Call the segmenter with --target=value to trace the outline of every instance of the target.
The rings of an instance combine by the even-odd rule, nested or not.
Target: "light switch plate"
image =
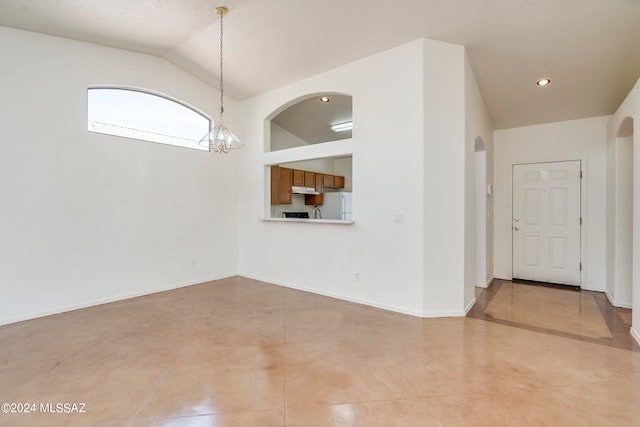
[[[402,213],[394,213],[393,216],[393,223],[404,223],[404,214]]]

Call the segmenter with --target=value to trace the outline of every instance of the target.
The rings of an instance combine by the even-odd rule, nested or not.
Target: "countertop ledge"
[[[260,218],[262,221],[281,222],[306,223],[332,224],[347,225],[351,225],[356,222],[353,220],[345,220],[323,219],[317,219],[295,218],[275,218],[264,217]]]

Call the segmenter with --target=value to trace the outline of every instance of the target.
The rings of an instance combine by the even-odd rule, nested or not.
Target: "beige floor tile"
[[[262,345],[260,346],[220,346],[203,349],[188,349],[179,355],[159,386],[138,414],[142,418],[186,416],[257,410],[280,410],[283,406],[284,376],[283,349],[282,345]]]
[[[287,310],[285,320],[285,339],[287,343],[297,343],[323,341],[341,339],[347,340],[373,338],[373,333],[367,323],[367,319],[361,314],[361,310],[351,304],[342,306],[326,306],[314,307],[303,309]]]
[[[2,339],[2,345],[0,349],[0,361],[16,358],[23,354],[49,352],[68,355],[80,349],[97,336],[112,328],[109,324],[87,321],[89,315],[80,315],[80,311],[63,315],[53,316],[44,320],[27,325]]]
[[[356,305],[353,303],[312,293],[291,289],[285,289],[285,309],[290,310],[297,310],[309,308],[316,308],[320,307],[333,308],[347,307]]]
[[[549,398],[556,400],[574,409],[576,418],[581,426],[640,426],[640,376],[636,375],[626,380],[614,382],[575,385],[550,389],[546,391]]]
[[[519,358],[524,374],[529,378],[539,387],[545,387],[621,380],[636,368],[639,354],[619,349],[581,342],[573,343],[568,346],[566,342],[556,345],[540,346],[525,352],[521,349]],[[610,363],[614,359],[618,363]]]
[[[476,347],[466,348],[451,344],[444,344],[442,348],[429,349],[424,352],[411,352],[400,368],[403,373],[419,396],[423,397],[432,396],[442,396],[454,394],[486,392],[502,392],[533,389],[535,385],[531,379],[526,376],[517,360],[508,359],[503,356],[504,350],[494,352]]]
[[[474,393],[469,393],[465,394],[457,394],[448,396],[428,398],[424,400],[430,412],[442,426],[451,427],[465,427],[470,425],[479,426],[488,426],[503,427],[507,425],[507,412],[510,405],[510,400],[507,396],[500,394]]]
[[[0,325],[0,339],[4,339],[13,333],[17,332],[25,327],[34,325],[42,319],[34,319],[32,320],[24,321],[6,325]]]
[[[254,345],[279,344],[284,342],[285,317],[283,311],[261,310],[247,311],[220,312],[205,319],[194,319],[192,325],[185,325],[184,327],[175,329],[175,334],[182,347],[218,345]]]
[[[631,310],[627,310],[625,311],[621,311],[618,313],[623,322],[630,327],[632,324],[632,314]]]
[[[72,426],[79,426],[89,423],[121,421],[129,420],[146,400],[153,390],[173,359],[173,355],[150,354],[136,355],[124,353],[114,353],[106,355],[89,354],[85,355],[78,354],[71,357],[40,379],[31,382],[21,389],[19,398],[29,402],[84,403],[86,412],[79,414],[55,414],[54,418],[59,425]],[[37,414],[42,418],[51,418],[51,414]]]
[[[0,427],[44,426],[51,427],[244,426],[284,426],[306,426],[547,426],[640,426],[640,350],[629,339],[618,309],[601,312],[615,338],[590,338],[539,327],[540,316],[569,304],[553,326],[559,329],[578,325],[580,333],[596,331],[584,318],[594,314],[587,297],[597,294],[574,292],[545,303],[536,294],[513,305],[501,307],[510,311],[530,310],[510,317],[536,326],[507,321],[502,324],[483,316],[484,305],[470,318],[420,319],[243,278],[236,277],[6,326],[0,327],[0,402],[87,403],[84,414],[0,414]],[[555,289],[545,289],[545,298],[554,294]],[[601,309],[607,300],[597,297]]]
[[[424,319],[424,325],[423,327],[425,335],[432,337],[456,334],[471,334],[475,335],[484,333],[489,328],[493,328],[496,326],[490,326],[485,322],[480,320],[467,317],[456,317],[452,318],[432,318]]]
[[[47,414],[41,413],[27,414],[21,413],[23,414],[0,414],[0,426],[5,427],[40,427],[44,426],[51,427],[82,426],[87,426],[91,424],[91,420],[83,416],[86,414],[77,414],[73,416],[61,414]]]
[[[54,351],[40,351],[36,352],[27,352],[5,353],[0,359],[0,402],[8,401],[22,397],[19,392],[24,387],[30,382],[38,380],[57,366],[70,356],[68,353],[58,353]]]
[[[284,424],[284,417],[282,411],[252,411],[247,412],[212,415],[205,415],[189,417],[142,419],[135,419],[129,427],[250,427],[254,426],[258,427],[282,427]]]
[[[404,398],[416,396],[409,383],[398,367],[399,360],[394,353],[387,352],[377,347],[375,341],[328,341],[326,342],[291,344],[286,344],[286,378],[285,391],[287,408],[294,408],[302,406]]]
[[[462,394],[424,399],[431,413],[437,419],[441,426],[452,427],[465,427],[470,425],[483,427],[550,426],[579,426],[580,424],[576,418],[576,412],[562,403],[547,396],[542,392],[531,392],[521,391],[506,394],[502,393],[480,393]]]
[[[520,284],[504,284],[488,305],[485,312],[497,319],[506,320],[526,325],[593,338],[612,338],[612,334],[607,325],[593,296],[589,294],[568,290]]]
[[[425,339],[425,320],[411,316],[398,314],[383,310],[373,308],[369,308],[362,306],[359,310],[362,323],[366,324],[368,328],[377,338],[382,343],[390,345],[401,345],[405,343],[412,345]]]
[[[290,427],[386,427],[392,426],[413,427],[439,427],[440,425],[429,411],[426,402],[418,399],[403,399],[399,400],[392,400],[332,405],[312,406],[287,410],[285,426]]]

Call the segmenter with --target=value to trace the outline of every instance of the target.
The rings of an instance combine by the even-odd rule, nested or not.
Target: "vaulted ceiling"
[[[392,2],[368,0],[3,0],[0,4],[0,25],[32,31],[160,56],[212,85],[217,86],[217,55],[219,18],[213,11],[216,6],[227,6],[230,10],[225,19],[225,89],[234,99],[241,100],[422,37],[465,45],[489,114],[496,129],[612,114],[640,76],[640,0],[396,0]],[[550,77],[553,83],[542,90],[534,83],[542,77]]]

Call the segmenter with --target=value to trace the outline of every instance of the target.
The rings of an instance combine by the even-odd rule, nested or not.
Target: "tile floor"
[[[36,413],[0,413],[0,426],[108,426],[115,427],[188,426],[367,426],[640,426],[640,352],[633,348],[618,348],[547,330],[500,323],[488,318],[419,319],[237,277],[7,326],[0,327],[0,402],[37,403]],[[83,413],[51,413],[40,411],[39,403],[87,403]]]
[[[602,292],[580,291],[579,288],[552,285],[536,282],[518,281],[514,282],[496,279],[487,290],[476,288],[477,302],[467,316],[527,329],[619,348],[640,351],[640,347],[628,332],[631,325],[631,310],[613,307]]]

